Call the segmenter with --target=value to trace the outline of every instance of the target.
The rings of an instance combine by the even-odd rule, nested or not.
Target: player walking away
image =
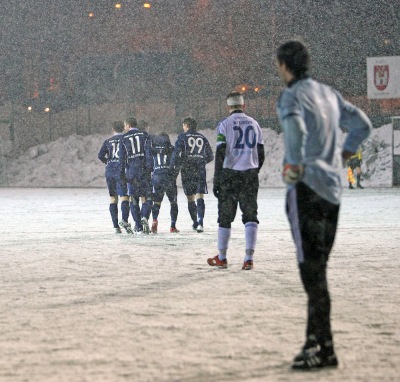
[[[148,165],[145,152],[146,148],[150,143],[150,139],[149,135],[146,131],[142,131],[137,128],[137,120],[133,117],[129,117],[124,121],[126,132],[122,138],[120,154],[121,172],[125,175],[128,187],[128,193],[130,200],[130,209],[135,225],[134,232],[139,234],[144,233],[148,234],[150,230],[148,222],[152,207],[151,188],[151,170]],[[141,209],[139,202],[142,202]]]
[[[153,205],[152,210],[153,220],[151,229],[152,233],[157,233],[158,225],[158,218],[161,204],[165,194],[167,195],[170,203],[170,214],[171,220],[170,233],[177,233],[180,231],[176,228],[176,224],[178,213],[176,175],[171,173],[170,166],[170,161],[174,148],[167,133],[162,132],[159,134],[151,137],[151,145],[148,149],[148,156],[150,164],[153,170],[152,179],[152,193]]]
[[[348,175],[349,189],[353,189],[357,188],[364,189],[360,182],[361,180],[361,173],[362,155],[362,151],[358,150],[355,155],[353,155],[349,158],[347,162],[348,170]],[[356,172],[356,181],[355,183],[354,174],[354,169]],[[354,186],[356,182],[356,187],[354,187]]]
[[[183,133],[178,135],[171,161],[171,170],[176,174],[181,171],[182,186],[188,202],[188,209],[193,223],[192,228],[200,233],[204,231],[204,221],[205,209],[204,194],[208,194],[206,175],[206,164],[212,161],[214,157],[210,144],[206,137],[197,131],[197,122],[192,118],[185,118],[183,121]]]
[[[230,115],[219,123],[217,127],[217,144],[213,191],[218,200],[218,255],[207,260],[208,264],[220,268],[228,268],[227,253],[231,232],[231,223],[235,220],[238,204],[242,213],[242,219],[245,229],[245,241],[246,245],[244,261],[242,270],[251,270],[253,266],[253,257],[257,240],[258,222],[257,216],[258,212],[257,198],[259,185],[258,173],[264,162],[265,157],[263,139],[261,129],[257,121],[244,113],[245,104],[243,95],[239,92],[230,92],[227,97],[227,106]]]
[[[278,69],[282,79],[287,86],[283,91],[277,103],[278,116],[284,132],[284,142],[285,148],[283,178],[287,185],[286,210],[296,248],[300,277],[308,298],[306,340],[301,352],[294,359],[292,369],[307,370],[339,365],[335,354],[330,319],[331,305],[327,282],[327,264],[336,234],[342,189],[341,176],[344,161],[356,152],[358,147],[369,135],[372,127],[368,118],[362,111],[343,99],[339,93],[331,88],[312,79],[308,75],[310,57],[306,47],[299,41],[290,41],[278,47],[277,54]],[[347,129],[349,132],[343,146],[343,152],[339,146],[340,127]]]
[[[106,181],[110,197],[110,204],[109,209],[115,233],[122,233],[119,224],[129,233],[133,233],[130,224],[128,223],[129,213],[129,205],[127,187],[124,177],[122,179],[120,170],[119,155],[120,145],[124,129],[124,123],[121,121],[115,121],[112,125],[112,131],[113,135],[109,138],[105,140],[98,154],[99,160],[106,164],[105,173]],[[121,196],[121,208],[122,220],[118,225],[118,196]]]

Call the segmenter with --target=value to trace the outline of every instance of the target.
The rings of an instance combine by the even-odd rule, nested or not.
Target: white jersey
[[[217,127],[217,147],[221,145],[226,145],[226,149],[223,167],[224,168],[240,171],[244,171],[252,169],[258,169],[259,163],[257,145],[259,144],[264,145],[261,129],[257,121],[240,111],[234,111],[231,115],[220,122]]]

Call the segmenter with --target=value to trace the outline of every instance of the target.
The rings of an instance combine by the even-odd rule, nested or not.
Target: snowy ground
[[[294,250],[284,212],[284,189],[261,189],[259,198],[260,214],[259,238],[254,271],[241,271],[244,249],[243,230],[239,215],[234,223],[228,270],[216,270],[206,265],[206,258],[216,254],[216,200],[211,194],[206,197],[205,234],[198,234],[190,230],[189,216],[183,194],[180,189],[178,228],[182,231],[175,235],[168,232],[168,202],[161,209],[159,235],[140,236],[114,235],[108,211],[108,195],[106,189],[18,189],[0,189],[1,256],[0,303],[0,382],[87,381],[180,381],[185,382],[246,381],[398,381],[400,372],[400,278],[400,189],[344,190],[339,232],[330,263],[329,278],[333,305],[332,322],[340,365],[339,369],[300,374],[289,371],[290,361],[302,344],[305,325],[305,298],[297,272]]]

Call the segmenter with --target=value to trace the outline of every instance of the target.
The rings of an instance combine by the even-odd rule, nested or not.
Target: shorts
[[[256,170],[239,171],[224,169],[221,175],[221,193],[218,199],[218,222],[220,227],[230,228],[235,218],[238,206],[239,206],[242,213],[242,220],[243,224],[250,222],[260,223],[257,218],[258,212],[258,205],[257,201],[259,185],[258,171]]]
[[[206,171],[205,167],[203,168],[195,167],[197,168],[181,170],[182,187],[184,191],[185,195],[208,194],[208,191],[206,177]]]
[[[145,174],[140,177],[134,178],[128,181],[127,185],[128,187],[128,195],[133,197],[136,198],[142,197],[146,197],[146,199],[151,199],[152,197],[152,191],[151,178],[150,174]]]
[[[153,195],[152,197],[153,201],[161,203],[165,194],[166,194],[170,202],[177,202],[177,189],[176,182],[174,178],[168,174],[153,174],[152,183],[153,187],[152,191]]]
[[[358,158],[352,158],[348,160],[348,167],[349,167],[353,170],[358,167],[361,167],[362,160],[361,160]]]
[[[120,177],[118,176],[106,176],[106,181],[110,196],[124,196],[128,195],[127,185],[125,181],[121,181]]]

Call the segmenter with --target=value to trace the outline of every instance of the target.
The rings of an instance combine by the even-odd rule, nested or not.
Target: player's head
[[[188,117],[183,120],[183,128],[186,132],[187,130],[196,131],[197,129],[197,123],[195,119]]]
[[[165,138],[169,140],[170,139],[168,134],[165,132],[160,132],[158,135],[161,137]]]
[[[233,91],[228,94],[226,98],[227,105],[229,110],[231,111],[238,110],[244,110],[245,102],[244,104],[244,99],[243,94],[237,91]]]
[[[305,45],[299,41],[292,40],[285,43],[280,46],[277,50],[277,54],[278,66],[281,67],[282,66],[296,78],[300,78],[307,74],[309,69],[310,61],[310,56],[308,51]]]
[[[122,121],[118,120],[119,121],[114,121],[112,124],[112,130],[115,132],[120,133],[124,131],[124,123]]]
[[[146,131],[147,128],[149,124],[147,124],[149,123],[143,120],[139,120],[137,124],[138,129],[141,130]]]
[[[130,128],[133,127],[137,127],[137,122],[136,118],[132,117],[127,117],[124,122],[126,127]]]

